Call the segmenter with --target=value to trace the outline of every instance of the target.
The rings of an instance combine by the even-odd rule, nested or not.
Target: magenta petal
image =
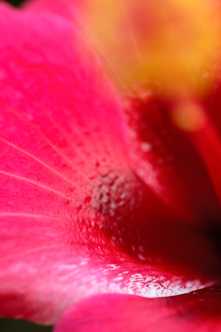
[[[35,11],[50,12],[69,19],[73,19],[76,16],[77,12],[75,12],[83,6],[83,1],[79,0],[29,0],[24,3],[22,7],[29,10]]]
[[[174,331],[191,332],[195,331],[200,332],[221,332],[221,289],[219,285],[214,287],[187,294],[163,299],[145,299],[137,297],[109,294],[91,297],[81,302],[71,309],[56,325],[54,332],[95,332],[99,331],[112,332],[120,332],[124,331],[131,332],[145,332],[149,331],[154,332],[170,332]]]
[[[25,318],[39,322],[53,323],[75,302],[88,295],[107,292],[116,292],[149,295],[154,291],[165,295],[171,282],[171,275],[164,275],[143,264],[142,259],[132,259],[115,244],[116,240],[121,243],[117,221],[116,209],[118,205],[124,212],[131,214],[134,204],[133,191],[138,187],[137,180],[128,167],[127,154],[127,144],[124,121],[117,99],[111,88],[106,82],[95,59],[82,42],[78,31],[74,30],[72,24],[65,20],[52,15],[30,11],[12,11],[4,4],[0,8],[1,13],[0,28],[1,32],[0,99],[1,108],[0,119],[1,132],[0,137],[0,270],[0,315]],[[174,277],[173,282],[183,291],[188,288],[185,278],[178,279]],[[115,236],[108,230],[115,221]],[[177,289],[170,290],[176,294]]]
[[[189,286],[185,277],[176,278],[163,271],[162,266],[171,267],[177,273],[177,262],[189,262],[189,256],[192,265],[212,270],[217,264],[216,250],[211,242],[197,231],[193,233],[184,222],[181,228],[176,215],[163,205],[131,170],[128,161],[128,145],[124,117],[116,96],[104,77],[95,56],[83,42],[80,34],[69,21],[49,13],[30,11],[13,11],[1,4],[0,41],[1,62],[0,67],[0,128],[0,224],[0,315],[26,318],[40,322],[54,323],[75,302],[89,295],[108,292],[128,293],[145,296],[166,295],[200,286],[198,281]]]
[[[117,105],[116,98],[104,81],[94,60],[89,61],[77,46],[77,33],[67,21],[59,20],[53,16],[28,12],[16,13],[1,5],[1,15],[0,28],[2,33],[0,47],[2,55],[0,101],[1,105],[0,122],[1,129],[0,142],[0,220],[1,224],[0,231],[0,271],[1,315],[30,318],[37,321],[52,322],[74,301],[99,288],[104,290],[109,286],[104,274],[112,271],[113,267],[108,267],[108,263],[113,262],[112,256],[116,254],[116,250],[100,232],[102,219],[96,211],[97,196],[104,195],[108,186],[105,181],[114,181],[113,177],[120,182],[120,173],[126,171],[124,130],[122,116]],[[110,164],[117,170],[114,174],[109,170]]]

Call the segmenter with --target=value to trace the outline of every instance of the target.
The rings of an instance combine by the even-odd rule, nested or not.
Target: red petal
[[[169,115],[171,106],[148,93],[144,96],[139,96],[133,99],[129,107],[127,107],[128,120],[131,131],[131,152],[132,166],[137,172],[142,179],[152,187],[156,194],[180,214],[190,218],[192,223],[201,223],[208,225],[219,223],[221,217],[219,203],[209,175],[203,162],[194,147],[191,141],[187,139],[186,135],[176,128]]]
[[[54,332],[67,332],[71,331],[80,332],[95,332],[99,331],[112,332],[120,332],[124,331],[131,332],[142,332],[146,331],[157,332],[161,331],[166,332],[176,331],[221,332],[221,286],[215,287],[206,289],[184,295],[161,299],[145,299],[133,296],[113,295],[107,294],[107,295],[91,297],[79,303],[67,313],[64,316],[55,327]]]
[[[203,101],[205,106],[208,111],[209,115],[211,118],[215,127],[216,127],[218,133],[221,135],[221,119],[220,110],[219,112],[221,105],[221,75],[220,66],[221,64],[219,60],[219,63],[213,63],[211,66],[210,70],[212,71],[212,75],[216,74],[215,75],[215,81],[210,90],[208,94],[204,97],[204,101]],[[210,76],[210,72],[209,71],[208,76],[209,77]],[[219,58],[220,60],[220,55]]]

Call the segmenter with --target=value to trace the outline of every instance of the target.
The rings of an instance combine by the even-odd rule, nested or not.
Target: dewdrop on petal
[[[95,0],[90,8],[89,19],[89,33],[91,41],[101,57],[109,75],[116,85],[121,89],[131,90],[143,87],[149,82],[159,86],[159,93],[167,98],[178,98],[188,96],[196,96],[199,92],[199,81],[205,73],[208,63],[216,59],[219,47],[220,23],[219,11],[215,0],[139,0]],[[211,76],[207,81],[213,80]]]

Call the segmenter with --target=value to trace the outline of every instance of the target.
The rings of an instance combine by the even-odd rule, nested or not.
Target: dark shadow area
[[[50,332],[52,331],[52,327],[37,325],[23,320],[7,319],[0,319],[0,331],[3,332]]]
[[[19,6],[20,4],[24,2],[24,0],[3,0],[15,6]]]

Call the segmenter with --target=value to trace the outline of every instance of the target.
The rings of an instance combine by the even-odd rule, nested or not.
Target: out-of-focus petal
[[[221,135],[221,115],[219,111],[220,110],[221,100],[221,76],[220,69],[221,67],[219,63],[218,64],[214,64],[214,70],[217,76],[216,78],[216,82],[212,85],[211,90],[209,94],[205,96],[205,98],[204,102],[207,109],[217,131],[220,137]]]
[[[201,223],[205,225],[209,225],[219,223],[220,217],[220,205],[207,170],[202,159],[199,155],[190,139],[174,125],[170,115],[171,105],[160,99],[155,97],[151,91],[148,91],[131,99],[131,103],[126,106],[127,110],[129,127],[131,128],[131,155],[132,165],[142,179],[152,187],[156,194],[174,209],[183,213],[187,213],[194,223]]]
[[[163,299],[144,299],[139,297],[107,294],[102,296],[97,296],[89,298],[81,302],[68,312],[64,316],[56,326],[53,332],[67,332],[71,331],[78,332],[95,332],[99,331],[112,332],[119,332],[123,331],[132,332],[142,332],[146,331],[157,332],[171,332],[180,331],[191,332],[195,331],[200,332],[221,332],[221,289],[219,285],[214,287],[187,294]]]

